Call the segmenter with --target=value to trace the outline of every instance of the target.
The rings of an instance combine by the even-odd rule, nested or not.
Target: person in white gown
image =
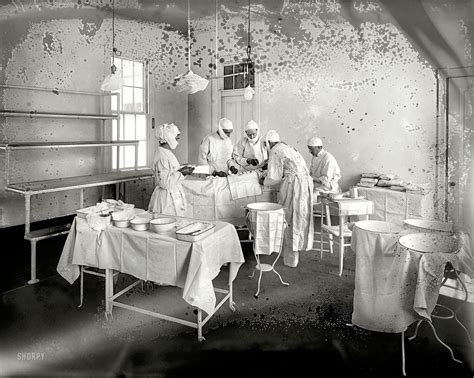
[[[312,214],[313,190],[313,182],[304,159],[298,151],[280,140],[278,133],[274,130],[270,130],[266,136],[265,144],[269,150],[268,168],[267,175],[263,183],[266,186],[272,186],[279,183],[279,198],[278,203],[282,205],[285,210],[285,218],[288,225],[284,233],[283,248],[282,252],[285,266],[296,267],[299,261],[299,251],[304,250],[311,250],[313,243],[313,218]]]
[[[338,193],[342,192],[338,182],[341,177],[341,173],[340,168],[334,156],[325,150],[321,139],[317,137],[313,137],[308,140],[307,144],[310,152],[313,156],[310,167],[310,173],[314,182],[314,191],[328,191]]]
[[[198,165],[209,165],[211,174],[223,177],[227,176],[229,170],[229,166],[228,164],[232,156],[233,146],[230,136],[233,130],[233,122],[226,118],[223,118],[219,121],[218,130],[204,137],[200,145],[198,159]]]
[[[156,134],[159,145],[156,149],[154,156],[152,168],[156,185],[151,197],[148,208],[149,212],[156,212],[162,214],[184,216],[186,213],[186,204],[185,195],[181,184],[185,175],[192,173],[191,169],[186,167],[180,169],[180,165],[176,157],[172,151],[177,147],[180,132],[177,126],[173,124],[164,124],[157,129]]]
[[[232,158],[229,164],[230,166],[230,171],[235,174],[241,172],[247,172],[256,170],[261,168],[268,158],[268,154],[261,137],[258,124],[255,121],[251,120],[245,125],[245,136],[237,142],[232,154]]]

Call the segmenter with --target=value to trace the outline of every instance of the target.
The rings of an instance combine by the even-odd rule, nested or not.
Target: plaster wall
[[[306,146],[307,138],[314,135],[322,138],[326,149],[337,158],[342,172],[341,186],[344,191],[357,182],[364,171],[393,174],[404,180],[419,184],[428,184],[434,189],[436,182],[435,171],[439,138],[437,127],[437,90],[436,69],[447,65],[468,66],[473,64],[472,49],[473,34],[472,1],[400,1],[396,2],[380,1],[285,1],[277,14],[256,2],[251,8],[251,35],[252,57],[257,65],[257,85],[260,98],[260,126],[263,133],[271,129],[277,130],[284,141],[297,148],[304,156],[309,167],[311,157]],[[248,22],[245,6],[240,13],[226,6],[230,3],[223,0],[219,9],[218,38],[218,61],[233,59],[236,63],[246,57]],[[195,22],[200,32],[194,51],[202,52],[201,74],[215,74],[208,53],[215,54],[215,21],[212,16]],[[203,135],[209,131],[210,112],[204,104],[213,101],[202,97],[190,98],[190,110],[199,108],[208,115],[201,115],[202,124],[194,124],[197,134]],[[197,149],[190,145],[190,160],[197,159]]]

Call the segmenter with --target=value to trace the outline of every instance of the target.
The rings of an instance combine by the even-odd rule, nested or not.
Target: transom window
[[[119,127],[117,131],[117,121],[113,120],[112,137],[113,140],[138,140],[138,156],[137,167],[146,167],[148,159],[147,155],[148,147],[148,140],[146,118],[146,112],[148,108],[146,92],[147,83],[146,64],[142,62],[115,57],[114,62],[123,80],[123,88],[113,93],[120,93],[120,106],[119,110],[120,118]],[[112,165],[114,169],[118,169],[135,168],[135,150],[134,146],[119,146],[119,160],[117,168],[117,148],[113,148],[112,161]],[[117,112],[117,100],[112,97],[111,106],[112,111]]]
[[[224,90],[243,89],[249,85],[254,88],[255,86],[255,70],[253,62],[248,63],[244,63],[238,63],[234,64],[224,65]]]

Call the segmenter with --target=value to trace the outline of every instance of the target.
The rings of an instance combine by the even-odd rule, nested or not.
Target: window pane
[[[125,129],[124,138],[126,140],[134,140],[135,138],[135,116],[132,114],[125,114],[125,118],[124,131]]]
[[[139,88],[135,88],[134,91],[134,99],[135,105],[134,110],[137,112],[143,112],[143,98],[144,90]]]
[[[146,116],[144,115],[137,115],[136,118],[136,137],[134,137],[138,140],[145,140],[147,139],[146,120]]]
[[[124,146],[120,146],[119,149],[119,168],[123,168],[124,166],[124,157],[123,159],[124,155]]]
[[[112,147],[112,169],[117,169],[117,147]]]
[[[117,98],[120,96],[112,96],[111,99],[111,111],[113,112],[117,112],[118,108],[117,110],[117,100],[118,102]],[[115,91],[112,93],[116,93],[121,91]]]
[[[228,75],[233,73],[233,66],[231,65],[229,66],[224,66],[224,75]]]
[[[127,60],[123,60],[123,67],[122,76],[124,80],[124,85],[131,86],[133,86],[133,62]]]
[[[124,146],[124,168],[131,168],[135,166],[135,150],[133,146]]]
[[[138,156],[138,166],[142,167],[147,165],[147,142],[145,141],[141,141],[140,143],[139,141]]]
[[[112,120],[112,140],[114,140],[114,141],[118,139],[117,136],[117,120]]]
[[[234,89],[240,89],[245,87],[244,76],[243,74],[239,75],[234,77],[235,81],[235,85]],[[247,76],[248,75],[245,75],[245,80]]]
[[[133,97],[133,88],[127,87],[123,87],[123,104],[122,111],[125,112],[130,112],[134,110]]]
[[[143,87],[143,63],[138,62],[134,62],[134,84],[132,84],[136,87]]]
[[[224,90],[228,90],[233,89],[233,77],[228,77],[224,78]]]
[[[124,123],[123,114],[120,115],[120,120],[119,135],[119,139],[122,140],[124,139]]]

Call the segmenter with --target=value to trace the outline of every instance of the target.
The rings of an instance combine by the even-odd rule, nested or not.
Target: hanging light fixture
[[[112,45],[113,49],[112,50],[112,60],[111,73],[107,75],[101,85],[100,89],[103,91],[113,91],[120,90],[123,85],[123,80],[118,69],[117,68],[114,63],[114,59],[115,55],[120,55],[117,50],[115,46],[115,0],[112,0]]]
[[[253,64],[251,57],[251,47],[250,42],[251,38],[250,25],[250,15],[251,7],[250,0],[249,0],[248,11],[248,41],[246,50],[247,56],[246,61],[243,63],[245,64],[246,76],[244,73],[244,79],[246,79],[247,83],[247,85],[244,90],[244,99],[248,101],[250,101],[255,93],[254,89],[251,87],[250,82],[250,68]]]
[[[209,82],[207,79],[203,78],[198,75],[194,74],[191,68],[191,44],[190,11],[190,0],[188,0],[188,71],[174,78],[173,85],[176,87],[178,92],[183,92],[189,94],[193,94],[199,91],[205,90]]]

